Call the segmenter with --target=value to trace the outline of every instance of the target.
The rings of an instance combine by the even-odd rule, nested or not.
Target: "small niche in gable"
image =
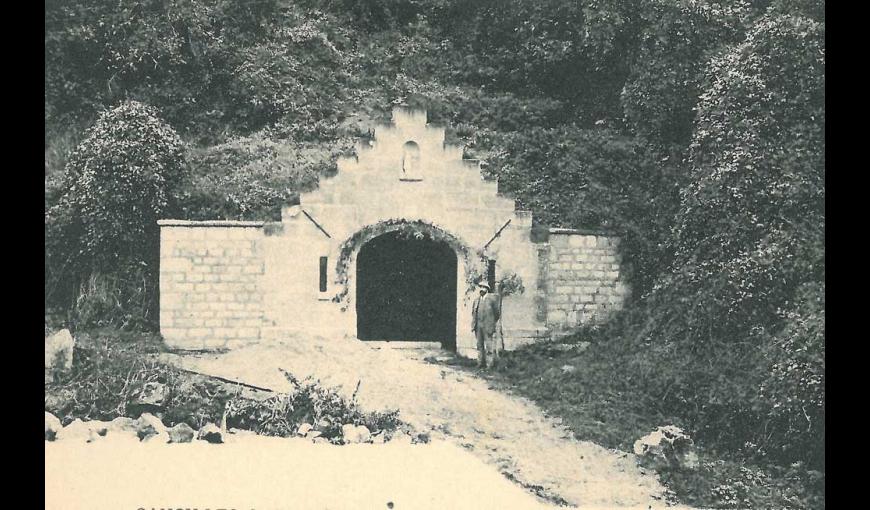
[[[423,178],[421,165],[420,150],[419,145],[413,141],[408,141],[403,145],[402,158],[402,164],[400,178],[401,181],[421,181]]]

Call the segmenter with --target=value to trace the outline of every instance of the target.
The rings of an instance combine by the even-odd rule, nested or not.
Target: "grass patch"
[[[587,348],[585,343],[570,345],[550,343],[538,343],[504,354],[497,368],[487,371],[472,368],[463,363],[452,363],[457,367],[474,372],[484,377],[495,387],[533,400],[547,415],[560,418],[578,440],[587,440],[606,447],[631,452],[634,441],[661,425],[674,424],[692,433],[692,424],[664,408],[661,400],[650,394],[620,362],[619,355],[593,343]],[[714,445],[696,441],[701,466],[695,471],[672,469],[659,471],[660,478],[678,502],[699,507],[748,510],[773,508],[803,510],[824,508],[824,473],[808,469],[799,463],[784,467],[764,462],[754,457],[750,451],[740,452],[727,451]]]

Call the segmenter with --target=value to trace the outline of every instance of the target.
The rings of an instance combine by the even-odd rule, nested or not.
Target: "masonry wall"
[[[160,296],[160,329],[168,347],[180,349],[208,349],[231,348],[258,341],[264,322],[262,283],[264,267],[261,245],[263,237],[262,224],[254,222],[194,222],[166,220],[159,222],[161,229]]]
[[[267,293],[270,326],[267,334],[277,339],[299,334],[308,335],[354,336],[356,326],[356,247],[346,270],[347,287],[335,283],[340,278],[336,271],[342,245],[363,229],[393,221],[423,222],[452,235],[472,252],[485,251],[486,256],[496,259],[499,274],[509,271],[520,276],[528,286],[536,278],[537,252],[529,237],[532,220],[530,212],[516,210],[514,199],[498,194],[498,183],[482,176],[479,161],[462,159],[462,148],[445,144],[444,128],[427,124],[425,112],[397,109],[390,124],[375,127],[372,143],[358,147],[356,157],[338,159],[338,175],[321,181],[317,190],[300,196],[300,205],[283,208],[281,230],[266,241]],[[470,330],[473,289],[466,293],[468,274],[462,256],[458,252],[457,350],[468,357],[475,354],[476,341]],[[534,320],[532,297],[528,294],[506,299],[505,336],[525,335],[544,327]],[[414,180],[403,180],[403,148],[408,141],[419,146],[419,159]],[[329,290],[321,295],[316,292],[317,261],[322,255],[329,258]]]
[[[623,278],[620,268],[619,238],[604,234],[588,233],[565,229],[552,229],[550,234],[546,257],[541,257],[540,281],[545,287],[543,302],[538,304],[546,314],[546,321],[553,337],[564,335],[576,326],[605,321],[612,312],[621,308],[630,290]]]
[[[283,207],[280,223],[161,220],[160,307],[160,329],[169,347],[183,349],[230,348],[254,342],[295,342],[318,336],[339,340],[356,336],[356,258],[367,237],[399,224],[413,224],[449,236],[457,257],[457,351],[464,356],[476,356],[476,341],[471,330],[471,309],[475,291],[473,283],[485,273],[482,257],[496,261],[497,278],[512,272],[522,280],[525,292],[504,298],[502,324],[507,349],[561,334],[578,325],[605,319],[612,310],[621,307],[628,291],[619,272],[618,240],[607,235],[565,230],[551,230],[549,242],[537,243],[531,240],[532,214],[517,210],[513,199],[498,193],[498,182],[485,178],[477,161],[462,159],[462,148],[444,144],[444,128],[426,124],[425,112],[396,109],[391,124],[377,127],[373,141],[359,148],[356,157],[338,159],[338,175],[321,181],[318,190],[302,195],[299,205]],[[406,149],[411,141],[415,149],[412,179],[406,171]],[[326,257],[326,291],[320,290],[320,257]]]

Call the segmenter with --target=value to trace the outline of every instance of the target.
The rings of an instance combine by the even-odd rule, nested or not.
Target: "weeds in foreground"
[[[294,435],[299,425],[305,423],[313,424],[325,439],[339,438],[343,424],[365,425],[372,433],[395,430],[401,425],[397,411],[367,412],[360,409],[355,398],[346,399],[334,388],[328,388],[311,379],[299,380],[288,373],[284,373],[294,386],[293,391],[284,394],[262,391],[197,374],[186,372],[160,362],[154,355],[163,348],[159,338],[107,330],[90,334],[80,333],[74,356],[73,368],[45,386],[45,410],[54,414],[65,424],[77,418],[84,420],[110,420],[120,416],[136,417],[143,411],[137,400],[146,383],[160,383],[166,388],[166,398],[155,412],[168,427],[183,422],[197,429],[208,422],[219,423],[225,418],[228,427],[254,431],[259,434],[286,437]]]

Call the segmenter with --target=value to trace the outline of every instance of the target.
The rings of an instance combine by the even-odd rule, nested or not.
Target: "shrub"
[[[185,167],[184,144],[172,128],[160,120],[156,109],[134,101],[127,101],[101,115],[96,124],[87,131],[83,141],[72,153],[66,168],[68,190],[65,196],[82,225],[81,247],[95,265],[114,265],[120,260],[139,259],[142,253],[155,248],[153,244],[157,230],[156,220],[173,209],[172,197]]]
[[[264,401],[256,401],[248,399],[236,399],[230,403],[232,411],[228,416],[227,423],[265,435],[286,437],[295,435],[298,426],[303,423],[315,425],[324,438],[331,439],[341,438],[343,424],[365,425],[372,433],[395,430],[399,424],[397,411],[367,413],[360,410],[354,399],[347,401],[336,389],[321,386],[318,381],[309,378],[301,381],[285,371],[284,376],[292,383],[294,389],[287,393],[278,394]]]
[[[76,300],[76,309],[84,314],[79,317],[98,317],[111,321],[113,317],[101,315],[114,309],[129,312],[139,307],[143,321],[152,315],[154,303],[141,307],[128,303],[128,298],[136,299],[143,293],[154,298],[149,289],[156,288],[156,264],[158,253],[158,219],[175,210],[174,196],[185,167],[184,147],[176,132],[160,120],[155,109],[134,101],[127,101],[101,115],[96,124],[85,132],[83,140],[70,155],[65,168],[64,193],[46,212],[46,273],[53,276],[46,279],[47,290],[52,290],[59,285],[67,288],[56,295]],[[117,307],[106,301],[99,305],[99,294],[108,299],[107,292],[113,293]],[[76,293],[80,286],[93,292]],[[90,307],[100,308],[92,313],[86,310]],[[134,288],[123,288],[130,283]]]

